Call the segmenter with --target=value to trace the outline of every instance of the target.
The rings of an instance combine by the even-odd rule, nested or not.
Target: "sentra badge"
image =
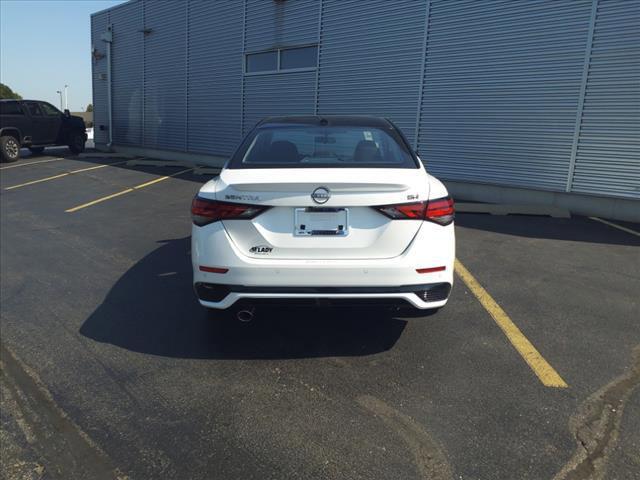
[[[226,194],[225,197],[226,200],[231,200],[252,201],[257,201],[261,200],[259,196],[251,195],[242,195]]]

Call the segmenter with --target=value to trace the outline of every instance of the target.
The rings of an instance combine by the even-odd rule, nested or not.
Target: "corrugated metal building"
[[[579,212],[638,219],[640,192],[640,0],[578,0],[574,1],[486,0],[250,0],[184,1],[134,0],[92,15],[93,83],[96,146],[168,158],[185,158],[216,164],[232,153],[241,138],[262,117],[279,114],[370,114],[390,117],[413,142],[431,172],[448,182],[454,193],[473,199],[559,204]]]

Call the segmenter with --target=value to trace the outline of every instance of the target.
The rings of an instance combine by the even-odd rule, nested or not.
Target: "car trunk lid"
[[[407,248],[419,230],[422,222],[413,220],[393,220],[370,207],[426,200],[428,196],[428,182],[426,172],[421,169],[360,168],[350,169],[319,168],[315,169],[224,169],[212,193],[218,201],[270,206],[270,208],[252,220],[224,220],[223,224],[233,242],[242,254],[253,258],[276,259],[377,259],[397,257]],[[206,188],[200,194],[207,195]]]

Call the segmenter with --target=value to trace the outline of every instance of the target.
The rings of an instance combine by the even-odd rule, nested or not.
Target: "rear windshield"
[[[227,168],[324,168],[419,168],[401,137],[395,132],[372,127],[344,126],[277,126],[257,128],[247,137],[230,162]]]

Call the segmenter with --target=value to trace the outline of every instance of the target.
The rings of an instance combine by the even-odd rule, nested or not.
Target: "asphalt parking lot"
[[[130,166],[117,158],[69,159],[62,150],[0,166],[2,414],[0,436],[3,479],[27,478],[414,479],[640,479],[640,247],[639,225],[624,223],[625,231],[592,219],[460,214],[456,218],[458,274],[449,305],[433,316],[404,319],[371,310],[268,310],[250,324],[213,322],[197,303],[191,288],[189,202],[206,177],[181,168]]]

